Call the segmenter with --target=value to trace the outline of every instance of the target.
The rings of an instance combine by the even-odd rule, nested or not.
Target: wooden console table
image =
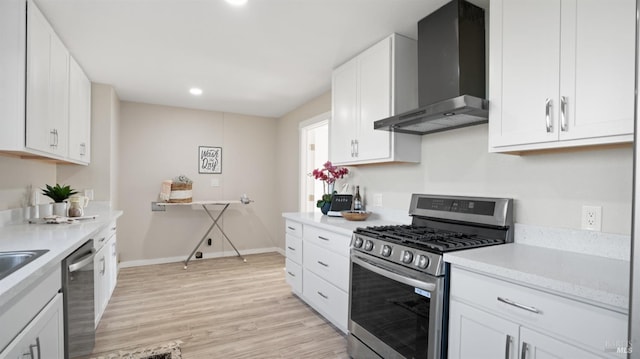
[[[236,200],[219,200],[217,201],[193,201],[189,203],[173,203],[157,202],[157,205],[162,206],[185,206],[200,205],[211,219],[212,223],[201,239],[184,262],[184,269],[186,270],[190,259],[191,259],[198,249],[209,235],[213,228],[217,226],[219,230],[235,251],[240,258],[246,263],[246,260],[240,253],[218,223],[227,209],[232,204],[239,204],[243,202]],[[208,206],[222,206],[222,209],[218,215],[214,217],[207,207]]]

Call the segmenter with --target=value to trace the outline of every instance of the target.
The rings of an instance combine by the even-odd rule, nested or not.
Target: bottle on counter
[[[353,202],[353,210],[356,211],[361,211],[362,209],[362,201],[359,189],[359,186],[356,186],[356,191]]]

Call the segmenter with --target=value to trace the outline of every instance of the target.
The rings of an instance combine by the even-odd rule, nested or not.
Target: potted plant
[[[330,161],[327,161],[322,168],[316,169],[309,175],[323,182],[323,187],[324,193],[320,200],[317,201],[316,207],[320,208],[323,214],[327,214],[329,210],[333,194],[337,192],[334,189],[335,181],[344,177],[350,171],[345,167],[334,166]]]
[[[42,189],[42,194],[50,198],[55,202],[53,206],[53,214],[59,216],[65,217],[67,215],[66,210],[67,205],[64,201],[68,199],[71,195],[79,193],[75,190],[71,189],[69,185],[65,185],[61,186],[58,183],[54,186],[46,185],[46,189]]]

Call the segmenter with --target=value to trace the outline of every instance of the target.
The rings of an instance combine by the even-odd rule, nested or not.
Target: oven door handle
[[[399,273],[392,268],[384,265],[372,262],[358,256],[353,255],[351,258],[352,262],[357,264],[373,272],[388,278],[407,285],[420,288],[432,292],[436,290],[436,282],[429,282],[409,277]]]

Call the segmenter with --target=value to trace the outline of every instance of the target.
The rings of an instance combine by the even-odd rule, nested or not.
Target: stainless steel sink
[[[0,252],[0,280],[4,278],[19,269],[42,255],[49,250],[28,250],[26,251],[20,251]]]

